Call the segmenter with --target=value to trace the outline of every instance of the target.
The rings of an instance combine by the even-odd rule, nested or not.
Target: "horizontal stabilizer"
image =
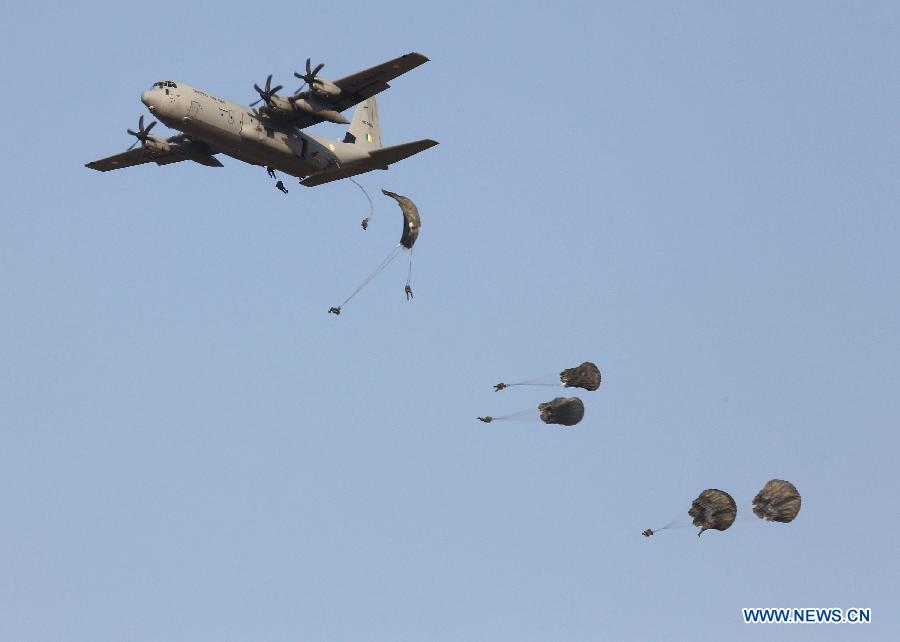
[[[429,139],[425,139],[371,151],[368,159],[361,160],[348,165],[323,171],[312,175],[301,181],[302,185],[311,187],[353,176],[377,169],[388,169],[388,166],[435,146],[439,142]]]
[[[438,144],[438,142],[430,139],[416,141],[384,148],[370,152],[371,159],[379,165],[389,165],[409,157],[426,150]]]

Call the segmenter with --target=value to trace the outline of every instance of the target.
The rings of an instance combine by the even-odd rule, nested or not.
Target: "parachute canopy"
[[[404,248],[411,249],[416,241],[421,224],[420,217],[416,205],[407,197],[382,189],[383,194],[393,198],[398,202],[402,211],[404,218],[403,232],[400,243]]]
[[[580,366],[563,370],[560,374],[560,380],[565,387],[575,387],[582,388],[589,391],[594,391],[599,388],[601,381],[601,374],[598,368],[594,363],[588,362],[584,362]]]
[[[801,497],[796,487],[790,482],[784,480],[774,479],[767,482],[761,491],[753,498],[753,511],[760,519],[788,523],[795,519],[801,507]]]
[[[693,518],[693,525],[701,527],[698,537],[704,530],[712,529],[723,531],[728,529],[736,519],[737,507],[735,502],[729,494],[721,490],[715,489],[706,489],[693,502],[691,508],[688,512],[689,516]]]
[[[557,424],[567,426],[573,426],[580,422],[584,415],[584,407],[583,403],[579,398],[575,397],[566,398],[562,397],[558,397],[549,402],[539,404],[540,417],[543,422],[549,424]]]

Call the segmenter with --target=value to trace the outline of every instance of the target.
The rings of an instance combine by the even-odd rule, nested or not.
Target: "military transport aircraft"
[[[212,167],[223,166],[215,156],[220,153],[248,163],[270,167],[299,178],[302,185],[315,186],[389,166],[438,144],[435,140],[426,139],[382,148],[378,110],[374,96],[389,87],[388,82],[428,61],[424,55],[413,52],[361,72],[333,81],[317,76],[324,64],[312,68],[307,58],[305,74],[295,73],[304,83],[298,91],[287,97],[277,95],[282,85],[272,87],[270,74],[264,88],[253,85],[264,105],[258,108],[241,106],[182,82],[160,81],[141,94],[141,100],[160,122],[183,133],[165,139],[150,133],[156,122],[144,127],[144,118],[140,117],[137,131],[126,130],[138,139],[127,151],[89,163],[85,166],[103,172],[151,162],[162,165],[188,160]],[[342,142],[300,131],[305,128],[324,121],[348,124],[341,112],[358,104]]]

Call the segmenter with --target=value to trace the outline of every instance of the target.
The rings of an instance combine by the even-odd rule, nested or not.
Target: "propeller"
[[[272,74],[269,74],[266,81],[265,89],[261,89],[258,85],[254,84],[254,88],[260,96],[260,99],[251,104],[250,106],[254,106],[263,100],[267,105],[271,105],[271,99],[277,92],[283,88],[282,84],[272,88],[271,87]]]
[[[324,63],[321,63],[314,68],[316,69],[311,69],[311,60],[309,57],[306,62],[306,74],[301,74],[295,71],[294,76],[304,81],[304,85],[309,85],[311,89],[315,90],[314,86],[316,82],[320,82],[316,76],[324,66]],[[303,84],[295,93],[299,93],[303,88]]]
[[[127,150],[132,150],[139,141],[145,146],[149,137],[149,133],[156,124],[156,120],[152,122],[144,129],[144,117],[142,114],[139,118],[139,122],[138,131],[136,132],[130,129],[127,129],[127,133],[138,138]]]

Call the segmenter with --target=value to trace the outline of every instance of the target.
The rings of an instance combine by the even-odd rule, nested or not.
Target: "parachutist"
[[[364,231],[367,230],[369,222],[369,218],[367,217],[362,220],[361,225],[361,226]]]
[[[600,387],[601,381],[601,374],[596,364],[589,362],[584,362],[576,367],[564,369],[559,375],[560,384],[567,388],[580,388],[590,391],[595,391]],[[538,381],[544,377],[535,380],[515,382],[511,384],[497,384],[494,389],[498,391],[508,387],[519,385],[543,385],[552,386],[556,384],[541,382]]]
[[[276,182],[276,188],[283,192],[284,194],[288,194],[288,189],[284,186],[283,182],[279,180],[279,181]]]
[[[648,537],[652,536],[654,533],[654,531],[650,529],[647,529],[642,532],[642,534],[643,536]]]
[[[484,417],[478,417],[479,420],[485,423],[490,423],[494,420],[492,416],[486,416]]]
[[[494,390],[496,391],[500,391],[508,387],[508,385],[502,382],[495,385],[494,386]]]
[[[271,178],[276,179],[277,177],[274,168],[271,166],[267,166],[266,169],[268,174]]]
[[[414,297],[413,296],[413,292],[411,287],[410,284],[406,284],[406,285],[404,290],[406,295],[406,299],[409,300]]]
[[[331,307],[328,312],[336,315],[340,315],[341,311],[341,306],[336,306],[338,307]]]

